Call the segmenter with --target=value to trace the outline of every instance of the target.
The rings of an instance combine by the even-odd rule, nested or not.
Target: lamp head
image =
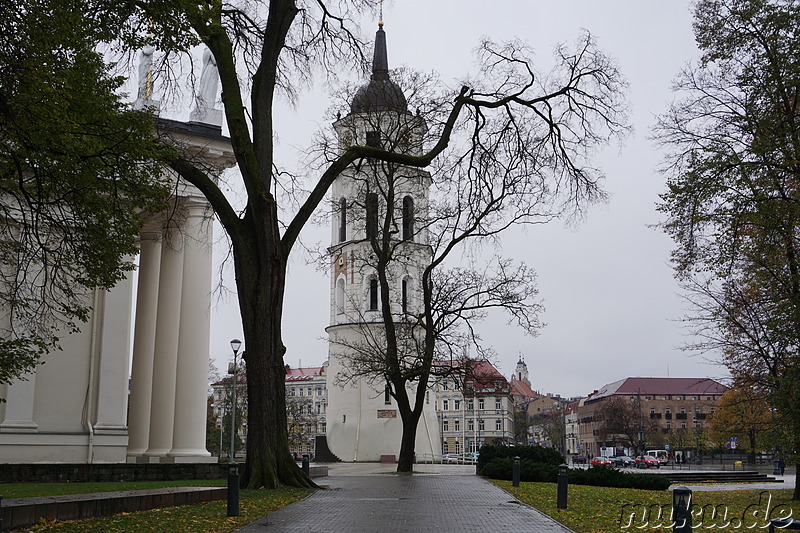
[[[683,509],[687,509],[691,502],[692,490],[685,486],[678,486],[673,489],[673,504],[679,506]]]
[[[242,344],[242,342],[238,339],[234,339],[229,342],[234,353],[235,354],[237,354]]]

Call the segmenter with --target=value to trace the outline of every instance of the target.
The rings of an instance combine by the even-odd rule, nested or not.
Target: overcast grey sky
[[[683,0],[568,0],[557,2],[497,0],[489,3],[472,0],[395,0],[384,8],[390,68],[407,66],[424,71],[438,70],[444,80],[452,83],[474,71],[473,49],[483,35],[498,41],[519,37],[533,47],[545,70],[549,70],[552,49],[557,43],[574,41],[582,28],[591,31],[601,48],[616,58],[630,85],[631,120],[634,130],[621,149],[615,145],[597,156],[596,164],[606,172],[605,188],[611,197],[607,204],[593,207],[579,226],[566,227],[558,222],[508,234],[503,241],[504,254],[526,262],[538,271],[540,294],[546,306],[545,327],[536,339],[506,325],[504,316],[488,321],[482,331],[483,339],[497,351],[500,371],[509,376],[521,355],[529,367],[533,389],[568,396],[585,395],[607,383],[629,376],[722,377],[726,372],[678,349],[689,340],[677,320],[682,314],[683,304],[668,261],[672,243],[660,230],[647,227],[661,220],[654,208],[665,182],[657,169],[661,156],[647,137],[655,118],[672,98],[670,83],[681,67],[698,56],[692,35],[690,2]],[[307,265],[302,252],[291,259],[283,327],[289,365],[319,365],[328,357],[325,337],[329,308],[329,275]],[[323,89],[304,94],[295,110],[287,107],[277,110],[279,145],[289,165],[295,151],[309,144],[312,134],[323,126],[323,113],[332,103]],[[242,336],[236,304],[232,301],[217,304],[212,318],[211,351],[220,369],[231,356],[228,340]],[[307,243],[328,245],[329,228],[311,227],[302,236]],[[372,37],[378,20],[369,16],[360,31]]]

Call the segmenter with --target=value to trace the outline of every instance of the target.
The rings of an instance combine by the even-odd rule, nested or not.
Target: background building
[[[286,364],[285,388],[286,392],[287,426],[289,438],[290,451],[296,455],[309,454],[315,457],[317,437],[326,435],[327,389],[327,362],[321,366],[293,368]],[[210,407],[217,420],[218,426],[228,413],[231,405],[233,377],[227,377],[212,384],[212,401]],[[238,435],[246,446],[247,424],[247,387],[246,372],[240,371],[237,376],[237,401],[236,414]],[[230,427],[221,427],[223,432],[230,431]]]
[[[514,444],[514,407],[510,384],[502,374],[488,361],[469,361],[466,369],[451,376],[439,378],[434,387],[436,398],[436,412],[442,437],[441,454],[454,453],[477,452],[483,444]]]
[[[656,448],[663,449],[668,445],[675,454],[679,451],[687,457],[691,457],[708,425],[707,417],[714,412],[717,401],[728,388],[718,382],[708,378],[653,378],[629,377],[604,386],[590,394],[577,409],[579,429],[579,453],[586,456],[612,455],[634,447],[637,451]]]

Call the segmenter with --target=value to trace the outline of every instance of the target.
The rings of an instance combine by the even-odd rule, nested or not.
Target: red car
[[[637,468],[649,468],[652,466],[660,469],[661,464],[659,460],[655,457],[651,455],[645,455],[643,456],[636,456],[635,460]]]
[[[605,457],[595,457],[589,462],[593,466],[612,466],[612,464],[611,460]]]

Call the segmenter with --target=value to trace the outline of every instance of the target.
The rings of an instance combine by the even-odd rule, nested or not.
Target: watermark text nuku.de
[[[740,513],[734,513],[729,510],[727,505],[710,503],[702,506],[690,501],[691,524],[693,529],[711,530],[716,529],[767,530],[770,520],[777,519],[792,519],[792,509],[784,504],[773,505],[772,496],[768,491],[762,491],[759,495],[758,501],[749,505]],[[661,528],[671,528],[686,524],[676,524],[671,504],[627,504],[622,507],[619,524],[622,529],[637,529],[641,530]]]

